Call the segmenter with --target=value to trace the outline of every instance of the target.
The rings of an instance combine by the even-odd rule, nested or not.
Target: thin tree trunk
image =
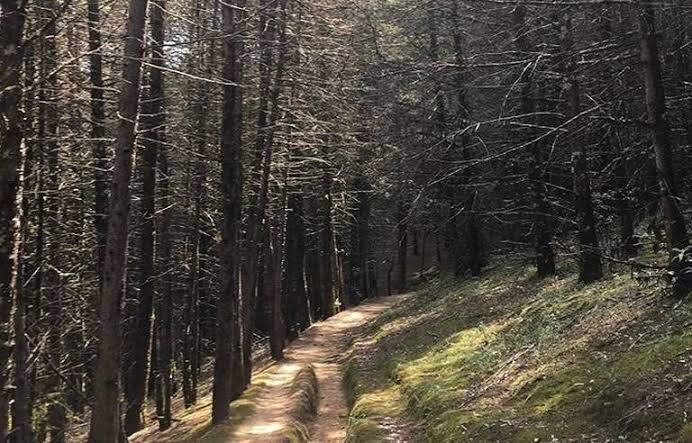
[[[282,359],[285,342],[286,332],[281,303],[281,279],[282,247],[281,243],[283,237],[280,232],[283,228],[280,224],[277,228],[273,228],[267,233],[269,237],[265,254],[265,268],[264,289],[266,292],[266,299],[269,304],[270,322],[270,349],[272,357],[276,360]]]
[[[94,294],[91,300],[93,306],[99,306],[103,283],[103,273],[105,257],[108,200],[107,189],[107,173],[108,165],[106,139],[104,83],[102,62],[100,10],[99,0],[87,0],[89,62],[90,96],[90,122],[91,126],[90,135],[91,140],[94,184],[93,185],[93,221],[96,238],[95,265],[94,270],[98,283],[98,289]],[[96,345],[95,341],[91,341],[85,352],[85,358],[89,362],[86,369],[87,380],[91,385],[94,368],[92,360],[96,355]],[[98,327],[97,316],[91,311],[87,316],[86,324],[87,334],[96,334]]]
[[[9,377],[9,360],[13,351],[11,335],[12,284],[16,278],[17,258],[14,254],[15,250],[16,229],[14,221],[17,210],[17,198],[20,183],[21,145],[23,134],[23,117],[19,107],[22,101],[21,66],[23,58],[22,45],[25,17],[24,3],[16,0],[1,0],[0,5],[0,64],[3,68],[0,74],[0,128],[0,171],[0,441],[4,441],[8,431],[9,393],[6,388]]]
[[[8,440],[12,443],[31,443],[33,439],[32,418],[32,374],[28,366],[28,359],[30,354],[28,322],[32,295],[29,288],[25,286],[26,272],[29,267],[27,263],[18,261],[19,267],[13,288],[14,293],[13,316],[14,335],[15,345],[13,357],[13,371],[14,397],[11,407],[11,412],[13,428]],[[34,153],[35,143],[25,139],[25,154],[20,191],[21,195],[21,207],[19,217],[20,223],[18,228],[20,237],[16,246],[17,250],[16,257],[23,257],[29,235],[27,219],[29,214],[30,204],[30,181],[34,172]],[[24,55],[25,77],[24,84],[27,90],[34,85],[35,78],[34,52],[32,47],[28,47]],[[35,97],[31,94],[24,96],[25,128],[25,137],[30,138],[33,134],[33,126]]]
[[[29,379],[31,375],[28,370],[29,344],[27,339],[26,320],[28,306],[30,302],[27,298],[27,290],[22,285],[17,276],[13,282],[14,300],[12,317],[14,330],[15,344],[13,356],[13,371],[14,397],[11,407],[13,429],[7,440],[12,443],[31,443],[33,439],[31,405],[31,391]],[[25,238],[20,237],[17,243],[17,257],[21,257],[22,242]],[[24,170],[24,180],[28,176],[25,165]],[[21,212],[18,216],[25,218],[27,213]],[[20,229],[24,224],[20,221]]]
[[[96,267],[95,271],[99,281],[99,288],[102,284],[102,272],[105,255],[105,248],[107,225],[107,213],[108,200],[106,184],[106,173],[108,166],[106,147],[104,84],[103,77],[100,22],[100,9],[99,0],[88,0],[89,50],[90,82],[91,134],[94,180],[94,225],[97,239],[96,260]]]
[[[370,197],[371,187],[363,173],[358,173],[354,181],[354,187],[357,194],[358,201],[356,209],[356,217],[354,229],[355,239],[355,244],[353,245],[355,252],[352,257],[353,264],[352,265],[355,269],[355,280],[353,283],[359,290],[360,294],[351,301],[356,304],[365,299],[372,297],[368,271],[368,263],[371,259],[370,254],[370,222],[371,210]]]
[[[675,274],[675,280],[673,288],[675,296],[683,296],[687,294],[692,286],[692,282],[689,276],[689,263],[685,260],[679,261],[675,259],[678,251],[686,248],[689,244],[688,236],[684,218],[679,206],[680,198],[677,182],[673,165],[673,142],[670,127],[666,117],[666,106],[661,64],[659,55],[655,13],[650,0],[641,0],[642,8],[640,12],[641,56],[645,86],[647,115],[653,138],[661,206],[665,223],[668,247],[673,262],[671,268]]]
[[[259,61],[259,97],[257,116],[257,131],[254,148],[255,156],[250,175],[251,194],[249,208],[248,231],[243,269],[243,364],[245,385],[250,382],[252,367],[251,357],[252,335],[257,324],[265,326],[266,316],[262,314],[267,306],[262,300],[256,300],[257,297],[262,297],[266,294],[261,288],[264,275],[262,253],[265,249],[267,228],[264,218],[268,199],[268,181],[271,167],[272,147],[268,141],[270,128],[269,120],[270,116],[271,73],[273,66],[273,54],[271,45],[274,35],[276,20],[269,0],[261,0],[258,27]]]
[[[156,310],[157,377],[157,414],[160,430],[164,430],[170,427],[172,423],[171,402],[174,390],[171,364],[174,352],[173,347],[173,300],[170,279],[166,278],[161,284],[161,288],[157,295]],[[164,274],[171,266],[172,247],[170,235],[171,217],[170,210],[162,212],[157,229],[158,237],[159,262]],[[169,209],[171,202],[171,195],[170,172],[168,164],[168,156],[165,146],[161,145],[158,150],[158,166],[160,206]]]
[[[217,302],[217,325],[216,348],[213,383],[212,422],[219,423],[228,418],[230,402],[240,393],[238,387],[243,381],[236,378],[239,373],[233,368],[241,362],[239,314],[239,287],[238,274],[240,259],[238,250],[242,200],[242,125],[243,109],[241,56],[243,51],[243,44],[239,34],[239,23],[243,17],[244,0],[239,0],[233,4],[225,3],[222,6],[225,54],[223,79],[234,84],[224,86],[224,102],[222,120],[221,146],[224,220],[222,232],[221,258],[224,273],[222,291]]]
[[[528,177],[532,192],[534,216],[534,229],[533,244],[535,251],[535,263],[538,277],[544,277],[555,274],[556,270],[554,254],[552,247],[552,232],[550,220],[551,214],[550,207],[547,201],[547,193],[544,170],[542,162],[541,147],[540,142],[532,142],[530,148],[531,156],[529,160]],[[514,12],[514,20],[517,27],[517,36],[515,40],[518,49],[528,55],[537,51],[531,44],[528,38],[528,30],[526,26],[526,6],[518,5]],[[534,69],[527,67],[522,73],[522,85],[519,110],[521,115],[530,115],[536,111],[535,102],[532,97],[533,91],[533,79],[530,73]],[[535,131],[530,131],[524,138],[531,140],[536,137]],[[537,119],[533,117],[533,124],[538,125]]]
[[[267,247],[269,226],[265,216],[269,200],[269,179],[271,171],[274,147],[273,142],[276,123],[279,117],[279,100],[282,89],[285,59],[286,25],[286,0],[281,0],[273,12],[269,8],[269,3],[264,4],[259,23],[260,29],[260,99],[257,124],[258,130],[255,147],[257,159],[261,157],[261,174],[257,173],[258,167],[253,168],[253,177],[259,176],[259,183],[250,204],[251,213],[248,224],[250,228],[246,277],[248,285],[243,291],[244,300],[248,300],[247,307],[248,313],[255,304],[254,296],[263,294],[270,296],[269,303],[281,294],[269,294],[263,284],[263,291],[257,291],[259,283],[258,279],[274,269],[274,264],[268,262],[272,258],[264,256],[264,269],[258,273],[261,248],[264,244],[265,251],[273,249]],[[243,330],[243,355],[245,384],[249,384],[252,370],[251,341],[255,321],[245,314]],[[279,38],[280,51],[275,71],[274,86],[271,88],[271,73],[273,66],[272,48],[270,44],[276,32],[279,7],[280,9],[282,26]],[[281,316],[283,311],[270,308],[268,318],[270,325],[275,323],[274,314]],[[270,287],[279,288],[281,282],[270,276]]]
[[[644,73],[647,112],[652,131],[659,183],[661,204],[665,220],[668,244],[671,251],[676,248],[685,248],[688,244],[688,240],[685,222],[679,207],[679,200],[678,189],[672,161],[672,140],[669,124],[665,117],[666,110],[665,95],[657,40],[655,13],[653,8],[648,0],[642,0],[643,8],[640,15],[641,39],[641,56]]]
[[[36,235],[34,240],[35,248],[33,265],[35,269],[32,304],[31,317],[27,319],[32,326],[31,336],[37,337],[44,332],[41,320],[43,316],[43,295],[42,290],[43,284],[45,249],[45,194],[45,147],[43,141],[46,137],[45,109],[46,103],[44,95],[44,89],[40,83],[37,92],[37,119],[36,132],[37,136],[36,151],[38,157],[36,163],[36,176],[34,188],[34,198],[36,202]],[[33,382],[37,379],[38,370],[35,366],[31,374]],[[37,397],[37,389],[32,389],[32,401]]]
[[[305,260],[306,265],[305,274],[308,294],[310,313],[310,320],[313,322],[322,319],[322,287],[321,289],[322,272],[320,262],[319,241],[320,233],[313,230],[306,236],[307,242],[307,246]],[[316,212],[316,206],[315,197],[311,196],[308,208],[309,212]]]
[[[116,134],[115,147],[115,160],[111,190],[104,268],[103,289],[99,306],[99,335],[98,356],[94,379],[94,394],[89,443],[117,442],[120,434],[119,415],[119,371],[121,360],[122,327],[121,322],[123,282],[125,277],[127,238],[130,204],[130,182],[135,151],[135,130],[139,100],[141,67],[143,52],[143,39],[147,5],[147,0],[130,0],[129,7],[124,55],[125,61],[119,106],[120,118]]]
[[[270,288],[271,314],[270,350],[273,358],[277,360],[282,359],[286,340],[286,325],[282,300],[283,289],[282,281],[286,232],[288,187],[290,167],[290,159],[288,159],[283,167],[283,184],[280,199],[280,205],[277,224],[269,234],[269,242],[267,254],[267,263],[271,263],[269,271],[272,273],[268,277],[271,282]]]
[[[48,427],[51,442],[59,443],[65,440],[66,413],[64,405],[64,395],[63,382],[57,371],[62,371],[63,345],[62,341],[63,325],[62,313],[63,291],[61,238],[60,207],[61,202],[59,168],[59,113],[57,100],[58,88],[58,78],[54,72],[58,64],[58,52],[56,44],[57,29],[56,24],[57,3],[53,0],[46,0],[42,3],[45,15],[39,23],[45,22],[43,28],[45,35],[43,46],[40,74],[45,81],[43,85],[43,97],[46,129],[44,143],[47,161],[47,207],[47,265],[44,278],[44,289],[49,295],[45,300],[48,335],[48,364],[53,368],[47,380],[45,390],[51,395],[48,407]]]
[[[573,139],[571,143],[572,147],[572,161],[573,189],[575,197],[575,211],[577,216],[579,255],[579,281],[590,284],[603,276],[599,243],[597,234],[596,225],[588,166],[586,155],[579,140]],[[576,75],[576,67],[573,43],[571,12],[565,12],[561,21],[561,48],[563,60],[560,67],[566,82],[565,91],[568,109],[567,116],[568,120],[576,118],[581,109],[579,84]],[[575,126],[571,124],[571,129],[576,130]]]
[[[205,204],[204,189],[207,170],[206,166],[207,120],[206,110],[209,106],[209,86],[207,82],[203,82],[199,86],[196,99],[192,110],[197,119],[195,126],[196,146],[197,157],[192,168],[192,186],[194,214],[190,234],[192,238],[189,280],[186,307],[184,311],[183,378],[184,403],[187,408],[196,403],[197,396],[198,370],[200,362],[200,335],[201,269],[202,261],[201,257],[202,237],[202,220]],[[207,62],[205,56],[206,49],[203,31],[205,25],[200,15],[203,9],[203,2],[197,0],[195,10],[195,22],[193,26],[193,31],[199,40],[199,56],[190,58],[196,66],[191,66],[191,70],[198,69],[209,77],[213,74],[211,70],[213,64]],[[209,52],[213,54],[215,47],[210,47]]]
[[[131,435],[141,429],[143,425],[142,415],[145,399],[151,337],[151,320],[153,309],[155,287],[154,283],[155,277],[154,261],[155,257],[155,225],[156,167],[158,146],[164,138],[163,127],[165,120],[163,101],[164,97],[163,73],[164,59],[164,20],[165,0],[152,0],[149,9],[151,48],[148,92],[142,106],[141,127],[143,152],[142,157],[142,225],[140,268],[141,282],[135,317],[126,335],[128,356],[125,363],[124,380],[124,395],[126,406],[124,418],[124,428],[127,435]]]
[[[335,277],[333,264],[334,260],[333,247],[332,204],[332,175],[328,164],[325,164],[323,173],[322,182],[321,198],[319,204],[320,215],[319,238],[320,293],[321,297],[321,318],[326,319],[335,314]]]

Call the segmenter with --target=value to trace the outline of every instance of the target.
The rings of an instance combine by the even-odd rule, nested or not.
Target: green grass
[[[692,435],[686,420],[692,416],[692,311],[689,304],[676,305],[656,287],[641,288],[626,274],[611,276],[595,284],[583,287],[572,277],[564,276],[538,281],[527,267],[508,266],[490,270],[483,278],[459,282],[449,279],[438,279],[418,291],[406,304],[383,315],[364,336],[370,338],[367,365],[360,364],[357,353],[347,369],[343,384],[353,406],[349,426],[349,442],[382,441],[382,417],[418,423],[416,441],[443,442],[486,441],[537,441],[674,440],[686,441],[684,435]]]

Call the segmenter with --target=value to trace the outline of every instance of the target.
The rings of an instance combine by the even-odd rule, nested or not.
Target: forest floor
[[[349,409],[342,388],[342,364],[348,356],[349,349],[359,331],[369,322],[388,309],[405,300],[405,296],[394,296],[370,300],[358,306],[339,313],[325,321],[316,323],[287,347],[284,359],[255,374],[252,385],[241,398],[232,404],[232,418],[227,424],[211,427],[209,421],[211,410],[211,395],[201,398],[198,405],[180,414],[171,429],[161,433],[153,426],[134,435],[131,441],[135,443],[168,442],[193,442],[218,443],[308,441],[323,443],[340,443],[345,440]]]
[[[483,277],[461,280],[431,275],[407,300],[370,322],[346,364],[344,383],[350,412],[346,443],[395,442],[430,443],[491,442],[671,442],[692,443],[692,299],[674,300],[664,289],[664,283],[654,278],[634,277],[628,268],[612,268],[604,279],[588,286],[577,283],[573,270],[563,269],[555,278],[536,279],[530,266],[502,262],[485,270]]]
[[[173,442],[225,443],[230,442],[396,443],[527,442],[671,442],[692,443],[692,299],[674,300],[666,293],[665,283],[650,275],[635,275],[626,267],[612,267],[602,280],[589,286],[578,283],[573,271],[565,266],[556,277],[536,279],[530,265],[503,263],[489,267],[482,277],[460,280],[431,273],[419,277],[414,291],[407,295],[375,299],[316,324],[288,346],[285,359],[257,373],[249,390],[232,405],[232,420],[221,426],[210,427],[210,396],[201,399],[197,407],[175,414],[178,420],[170,430],[159,434],[153,427],[135,436],[134,443]]]

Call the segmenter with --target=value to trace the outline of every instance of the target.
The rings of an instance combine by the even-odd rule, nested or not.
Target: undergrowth
[[[692,411],[692,305],[674,302],[657,287],[641,287],[627,274],[616,274],[586,287],[567,275],[538,281],[527,267],[508,266],[489,270],[483,278],[460,282],[445,277],[428,283],[403,304],[384,315],[363,336],[370,340],[354,353],[345,373],[344,386],[352,406],[349,423],[349,442],[383,442],[386,422],[415,423],[409,441],[449,442],[478,441],[692,441],[688,418]]]

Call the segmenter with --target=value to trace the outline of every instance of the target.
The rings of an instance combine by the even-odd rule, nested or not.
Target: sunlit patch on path
[[[341,387],[341,367],[342,359],[350,343],[349,336],[358,328],[401,300],[401,297],[389,297],[372,300],[352,309],[347,310],[314,325],[288,347],[285,354],[286,359],[270,368],[268,376],[261,391],[253,402],[256,406],[255,413],[237,426],[227,441],[240,442],[262,442],[279,441],[288,430],[292,419],[286,414],[291,404],[291,385],[299,370],[307,365],[312,365],[317,377],[319,388],[319,402],[316,416],[309,429],[310,441],[322,443],[343,442],[346,436],[347,406]]]

